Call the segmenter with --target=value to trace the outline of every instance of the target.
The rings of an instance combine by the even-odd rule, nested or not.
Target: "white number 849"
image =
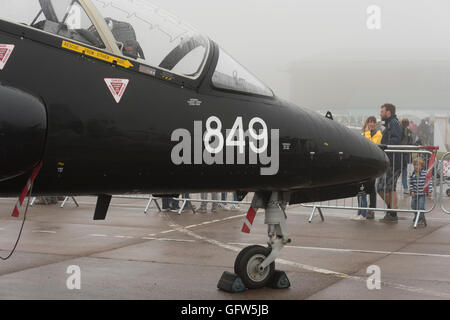
[[[249,146],[252,151],[257,154],[265,152],[268,146],[268,131],[267,126],[263,119],[256,117],[251,119],[249,123],[249,127],[247,132],[244,132],[243,127],[243,118],[238,116],[228,135],[225,140],[226,146],[237,146],[239,149],[239,153],[244,153],[245,145],[245,136],[249,136],[251,137]],[[223,150],[224,144],[224,138],[222,134],[222,122],[217,116],[210,116],[206,122],[206,131],[204,137],[204,142],[206,150],[210,153],[219,153]],[[260,129],[258,134],[254,127],[258,123],[262,128]],[[216,146],[212,146],[211,138],[215,136],[214,143]],[[211,127],[214,122],[215,124],[215,128]]]

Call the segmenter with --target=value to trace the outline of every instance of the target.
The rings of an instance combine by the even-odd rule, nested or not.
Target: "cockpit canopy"
[[[143,0],[2,0],[3,8],[0,13],[0,19],[22,24],[65,38],[119,55],[193,79],[199,77],[205,66],[207,58],[211,51],[210,42],[208,38],[198,32],[191,26],[165,11]],[[214,86],[218,88],[273,97],[272,91],[221,49],[218,64],[212,80]]]

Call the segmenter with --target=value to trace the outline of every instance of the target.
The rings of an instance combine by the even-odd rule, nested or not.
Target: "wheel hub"
[[[260,270],[259,265],[264,261],[266,257],[264,255],[260,254],[256,254],[248,261],[247,268],[247,273],[249,277],[252,281],[259,282],[265,280],[268,275],[271,269],[267,267],[262,270]]]

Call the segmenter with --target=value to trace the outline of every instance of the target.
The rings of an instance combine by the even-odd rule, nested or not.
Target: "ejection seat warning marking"
[[[14,45],[8,44],[0,44],[0,71],[3,70],[15,47]]]
[[[128,79],[121,79],[105,78],[104,80],[108,87],[116,102],[119,103],[121,100],[128,85],[129,81]]]
[[[89,48],[66,41],[62,41],[62,47],[69,50],[76,52],[104,61],[111,63],[117,62],[116,63],[116,64],[125,68],[129,68],[134,66],[128,60],[119,58],[99,51],[93,50]]]

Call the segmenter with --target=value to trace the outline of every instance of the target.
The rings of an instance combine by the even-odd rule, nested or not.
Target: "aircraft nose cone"
[[[346,128],[343,129],[347,132],[345,145],[342,147],[346,149],[341,165],[344,166],[344,172],[355,181],[369,179],[374,179],[382,175],[388,169],[388,158],[386,154],[379,146],[362,136],[355,134]]]
[[[389,166],[389,159],[384,151],[377,145],[367,140],[366,142],[363,137],[363,139],[367,146],[368,151],[366,156],[367,162],[367,169],[373,178],[379,177],[385,173]]]
[[[314,127],[309,126],[310,130],[315,132],[315,141],[313,150],[314,154],[311,161],[312,167],[312,183],[319,186],[330,185],[334,185],[374,179],[380,176],[386,171],[388,160],[384,151],[378,146],[364,137],[359,133],[354,132],[334,121],[318,115],[310,113],[310,117],[313,119]]]
[[[40,161],[44,148],[47,124],[47,120],[45,107],[40,100],[26,92],[16,89],[0,85],[0,181],[9,179],[22,174],[32,168]]]

